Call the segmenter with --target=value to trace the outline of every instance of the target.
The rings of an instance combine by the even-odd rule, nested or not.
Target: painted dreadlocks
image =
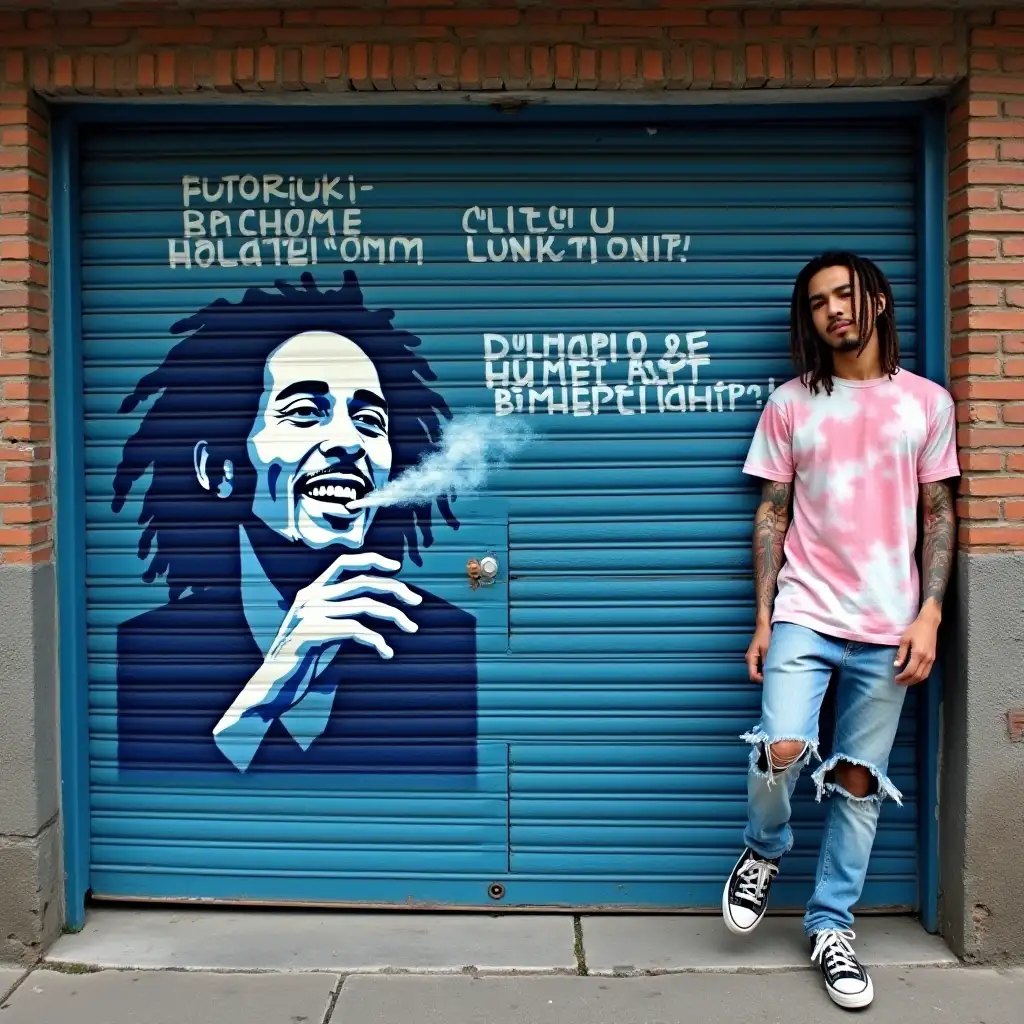
[[[819,336],[813,321],[808,292],[810,280],[822,270],[837,266],[846,267],[850,273],[853,317],[857,324],[860,341],[859,356],[870,339],[873,327],[877,324],[880,360],[883,373],[891,377],[899,368],[899,342],[892,289],[885,275],[872,260],[846,252],[826,252],[810,262],[799,273],[794,286],[791,303],[790,335],[792,356],[802,383],[815,394],[821,386],[830,395],[833,388],[833,351]],[[878,311],[878,298],[884,298],[885,309]]]

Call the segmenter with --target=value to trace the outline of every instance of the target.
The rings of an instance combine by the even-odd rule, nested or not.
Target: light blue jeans
[[[776,623],[763,669],[762,719],[755,729],[742,738],[752,744],[748,782],[748,823],[745,834],[746,845],[764,858],[777,859],[792,849],[791,799],[800,771],[818,752],[818,722],[820,709],[833,673],[836,677],[836,726],[831,755],[813,774],[818,799],[831,795],[825,822],[814,890],[805,913],[804,928],[808,935],[824,929],[848,929],[854,924],[851,909],[860,898],[874,841],[882,799],[888,796],[900,803],[901,796],[887,777],[888,763],[907,689],[895,683],[895,648],[832,638],[796,624]],[[875,779],[874,792],[865,797],[853,796],[831,778],[838,762],[865,766]],[[778,741],[796,741],[806,744],[805,754],[783,772],[766,771],[765,746]]]

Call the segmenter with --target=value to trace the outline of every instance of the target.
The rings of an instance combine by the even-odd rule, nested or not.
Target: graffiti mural
[[[400,578],[406,558],[420,565],[422,548],[432,544],[435,524],[459,528],[450,495],[443,490],[394,505],[375,500],[389,484],[439,451],[443,428],[454,417],[442,396],[425,383],[436,379],[414,335],[393,327],[393,311],[367,309],[355,273],[347,269],[340,288],[321,288],[310,272],[271,288],[250,288],[237,303],[221,298],[175,324],[171,333],[184,336],[121,404],[122,414],[144,412],[123,450],[114,480],[113,510],[120,513],[133,492],[141,493],[138,552],[145,581],[166,583],[168,601],[121,624],[117,641],[118,758],[121,768],[332,771],[473,771],[476,739],[476,624],[474,616]]]

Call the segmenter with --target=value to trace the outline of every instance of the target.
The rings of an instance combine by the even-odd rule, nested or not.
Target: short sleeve
[[[792,432],[786,410],[776,402],[770,400],[764,408],[750,446],[743,470],[745,474],[763,479],[787,483],[792,481],[795,474],[792,451]]]
[[[920,483],[930,483],[958,477],[960,473],[956,447],[955,407],[951,401],[945,403],[929,417],[928,432],[925,442],[918,455],[918,479]]]

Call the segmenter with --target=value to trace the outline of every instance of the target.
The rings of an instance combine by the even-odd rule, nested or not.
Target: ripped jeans
[[[888,763],[907,689],[895,683],[895,648],[832,638],[796,624],[776,622],[764,668],[761,723],[742,738],[752,744],[748,782],[748,823],[745,834],[746,845],[764,858],[776,859],[792,849],[791,796],[802,768],[818,753],[818,717],[832,674],[837,676],[835,737],[830,757],[813,773],[818,799],[830,795],[816,875],[816,884],[803,921],[808,936],[823,929],[849,929],[853,923],[852,908],[861,895],[876,832],[881,802],[887,795],[899,803],[902,797],[887,777]],[[865,766],[874,778],[874,791],[866,797],[854,797],[831,778],[838,762]],[[773,774],[765,758],[765,745],[784,740],[804,742],[806,752],[787,769]]]

